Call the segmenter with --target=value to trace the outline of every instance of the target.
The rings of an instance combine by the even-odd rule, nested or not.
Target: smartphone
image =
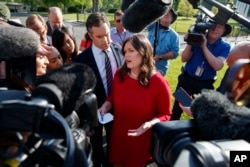
[[[187,107],[190,106],[193,100],[191,96],[181,87],[179,87],[173,94],[173,95],[178,102],[182,104],[182,105]]]

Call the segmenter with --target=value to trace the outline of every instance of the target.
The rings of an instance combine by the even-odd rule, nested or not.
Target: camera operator
[[[216,77],[216,71],[222,69],[225,61],[229,53],[231,48],[230,44],[225,41],[221,38],[229,34],[230,34],[232,27],[228,24],[224,24],[217,23],[211,20],[208,22],[212,22],[216,25],[212,28],[208,29],[208,33],[206,35],[201,33],[203,40],[199,45],[193,45],[187,44],[187,45],[182,54],[181,60],[186,63],[184,67],[182,67],[182,72],[178,78],[178,83],[176,88],[182,87],[191,95],[200,93],[202,89],[214,89],[213,85],[215,81]],[[182,112],[178,101],[175,101],[172,111],[172,116],[171,120],[176,120],[180,119]]]
[[[243,41],[245,42],[241,42],[235,45],[230,52],[226,61],[228,66],[227,72],[225,74],[222,80],[220,85],[217,90],[218,91],[224,94],[226,90],[227,82],[226,83],[227,77],[227,73],[230,67],[232,67],[237,60],[242,59],[250,59],[250,42],[248,41]],[[190,109],[190,106],[184,106],[180,104],[179,104],[183,112],[184,111],[188,116],[192,117],[192,113]]]

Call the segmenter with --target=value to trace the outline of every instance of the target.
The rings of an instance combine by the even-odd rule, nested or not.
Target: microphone
[[[29,56],[35,56],[36,53],[40,44],[40,41],[38,36],[33,30],[26,28],[22,27],[8,26],[0,26],[0,60],[3,59],[17,58]]]
[[[238,106],[233,103],[224,95],[219,92],[212,90],[203,90],[199,96],[198,94],[191,106],[191,111],[193,115],[194,119],[197,124],[198,131],[202,140],[209,140],[230,139],[243,139],[250,142],[250,109],[244,106]]]
[[[71,114],[73,110],[78,110],[85,101],[88,96],[92,91],[95,87],[96,81],[95,75],[91,68],[86,65],[78,63],[68,63],[50,72],[39,78],[36,83],[36,88],[32,92],[32,98],[36,98],[45,99],[51,104],[55,104],[55,110],[59,112],[63,117],[65,117]]]
[[[33,85],[36,79],[36,53],[40,45],[40,41],[38,36],[33,30],[22,27],[8,26],[0,26],[0,63],[1,68],[0,79],[1,79],[0,86],[8,87],[10,89],[15,89],[22,90],[29,85]]]
[[[133,0],[129,1],[123,0],[121,8],[126,8],[128,5],[128,9],[122,9],[125,10],[122,20],[123,26],[128,30],[135,33],[141,32],[145,27],[160,17],[164,14],[169,11],[174,1],[170,0],[136,0],[133,4],[132,1]]]
[[[135,0],[123,0],[121,6],[121,10],[124,12],[130,5],[134,3]]]

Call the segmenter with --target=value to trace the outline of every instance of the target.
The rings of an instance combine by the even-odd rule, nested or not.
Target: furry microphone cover
[[[70,114],[74,110],[78,109],[79,108],[81,104],[83,104],[85,99],[87,95],[83,95],[86,90],[91,90],[92,92],[95,86],[96,82],[96,80],[95,75],[92,69],[86,65],[78,63],[68,63],[46,74],[38,79],[36,83],[36,87],[34,91],[32,93],[33,96],[35,92],[35,96],[40,95],[47,97],[49,97],[49,95],[45,94],[44,93],[43,89],[39,90],[39,85],[44,84],[53,84],[57,86],[58,88],[62,93],[63,106],[61,107],[56,107],[58,108],[62,108],[63,111],[57,111],[59,112],[65,117]],[[54,99],[50,99],[51,102]]]
[[[0,58],[18,58],[28,56],[35,56],[36,53],[40,44],[40,41],[38,35],[32,30],[27,28],[11,26],[0,26]]]
[[[146,26],[153,22],[168,11],[169,11],[172,5],[172,0],[136,0],[135,2],[128,0],[130,1],[123,0],[122,5],[123,11],[125,7],[129,7],[125,10],[122,20],[123,26],[128,30],[135,33],[141,32]]]
[[[202,140],[207,140],[228,139],[243,139],[250,142],[250,109],[244,106],[238,106],[233,103],[224,95],[219,92],[212,90],[203,90],[201,94],[196,96],[195,100],[191,106],[191,111],[196,122],[199,130],[200,136]]]

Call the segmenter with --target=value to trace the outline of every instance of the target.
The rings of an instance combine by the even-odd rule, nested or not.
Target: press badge
[[[195,75],[199,77],[202,76],[204,69],[203,67],[199,66],[198,66],[195,72]]]

